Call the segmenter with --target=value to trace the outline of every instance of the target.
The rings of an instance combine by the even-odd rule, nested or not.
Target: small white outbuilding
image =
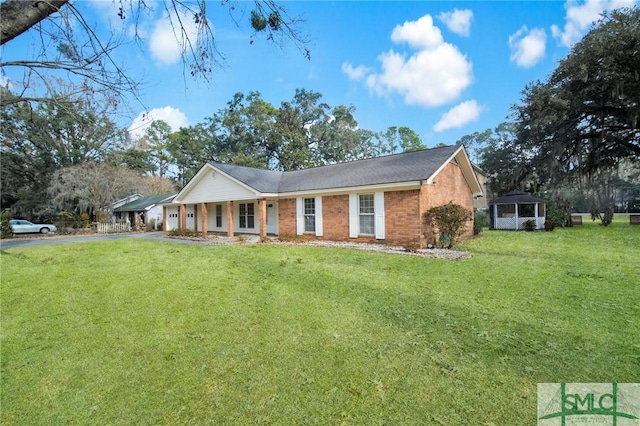
[[[495,199],[489,203],[490,229],[507,230],[524,230],[526,221],[535,221],[535,229],[544,229],[545,223],[546,204],[544,200],[521,191],[513,191]]]

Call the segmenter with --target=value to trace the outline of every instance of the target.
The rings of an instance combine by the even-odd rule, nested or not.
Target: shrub
[[[107,221],[107,213],[103,211],[99,211],[97,214],[97,222],[104,223],[108,222]]]
[[[614,216],[613,209],[611,205],[607,205],[605,209],[604,214],[601,215],[595,202],[591,205],[591,216],[592,222],[599,218],[602,226],[607,226],[611,224]]]
[[[90,216],[89,214],[85,212],[86,213],[82,213],[80,217],[81,221],[81,227],[85,228],[89,228],[90,224]]]
[[[550,232],[554,230],[557,225],[555,221],[547,219],[545,222],[544,227],[545,231]]]
[[[455,244],[457,240],[464,232],[468,221],[472,219],[472,213],[460,205],[449,202],[448,204],[431,208],[425,214],[425,235],[430,235],[432,227],[437,227],[439,235],[438,242],[439,247],[450,248]]]
[[[134,215],[134,222],[133,227],[134,231],[144,231],[145,229],[145,225],[143,219],[143,214],[141,213],[137,213],[135,214]]]
[[[604,215],[603,215],[601,219],[601,223],[603,226],[607,226],[611,224],[614,216],[613,209],[611,205],[609,203],[605,209]]]
[[[309,237],[304,235],[291,234],[289,233],[279,234],[278,240],[282,242],[296,243],[308,241]]]
[[[197,237],[201,236],[201,233],[197,231],[190,229],[174,229],[167,232],[168,237],[169,236],[173,236],[192,237]]]
[[[13,236],[13,232],[9,222],[12,217],[11,210],[4,210],[0,215],[0,238],[4,239],[5,238],[10,238]]]
[[[535,220],[528,220],[523,223],[523,227],[525,231],[530,232],[535,230],[536,228],[536,224]]]
[[[55,223],[58,227],[59,232],[67,232],[71,229],[76,229],[81,227],[81,223],[77,214],[75,214],[70,212],[62,211],[56,214]]]
[[[486,210],[475,209],[474,214],[474,223],[473,230],[475,236],[481,233],[484,227],[489,227],[489,217]]]
[[[568,227],[572,227],[571,214],[573,206],[571,200],[561,197],[555,197],[546,205],[546,220],[553,222],[553,227],[557,226]],[[546,228],[546,221],[545,223],[545,230]]]
[[[162,230],[162,226],[163,224],[162,220],[159,220],[154,218],[149,220],[146,225],[146,230],[149,231],[155,231]]]

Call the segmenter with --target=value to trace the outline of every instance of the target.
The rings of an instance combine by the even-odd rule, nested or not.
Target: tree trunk
[[[33,26],[59,10],[58,9],[70,1],[68,0],[48,0],[50,1],[34,0],[29,1],[21,0],[5,0],[0,5],[0,34],[1,32],[0,46],[25,32]]]

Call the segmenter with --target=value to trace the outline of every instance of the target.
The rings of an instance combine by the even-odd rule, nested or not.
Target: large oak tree
[[[524,91],[522,103],[514,108],[514,121],[518,124],[519,143],[527,154],[529,162],[543,180],[564,178],[575,173],[592,174],[599,170],[616,166],[622,159],[640,159],[640,8],[614,10],[604,16],[583,39],[574,46],[567,58],[561,61],[547,81],[530,84]]]

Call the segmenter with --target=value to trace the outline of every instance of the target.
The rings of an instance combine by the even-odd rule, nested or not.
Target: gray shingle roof
[[[531,195],[531,194],[520,191],[512,191],[500,197],[495,199],[489,203],[489,205],[498,204],[515,204],[538,203],[542,203],[546,202],[542,199]]]
[[[258,191],[264,193],[277,193],[284,172],[280,172],[268,170],[215,162],[210,161],[210,164],[232,177]]]
[[[390,183],[409,182],[429,179],[460,147],[453,145],[367,159],[316,167],[303,170],[284,172],[278,172],[220,163],[210,162],[213,166],[258,191],[265,193],[280,193],[350,187]]]

